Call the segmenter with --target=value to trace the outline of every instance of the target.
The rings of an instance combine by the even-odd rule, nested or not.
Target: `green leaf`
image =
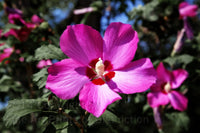
[[[57,130],[62,130],[66,128],[69,124],[67,121],[62,122],[58,122],[56,121],[54,125]],[[63,120],[63,117],[61,117],[61,120]]]
[[[9,76],[7,75],[3,75],[1,79],[0,80],[0,92],[8,92],[10,88],[11,89],[12,88],[14,90],[18,90],[21,86],[20,82],[16,81],[12,81],[14,80]]]
[[[113,113],[107,110],[102,114],[103,121],[105,121],[110,122],[108,121],[119,123],[120,121],[118,117]]]
[[[150,109],[151,109],[151,108],[147,102],[143,107],[143,112],[145,112]]]
[[[102,118],[98,118],[91,114],[90,114],[88,118],[88,126],[92,126],[94,124],[98,121],[102,121]]]
[[[175,112],[171,113],[166,113],[165,116],[167,119],[162,121],[164,122],[163,125],[163,131],[166,132],[175,132],[173,133],[183,132],[188,130],[189,118],[185,112]]]
[[[8,91],[10,87],[8,86],[11,82],[12,81],[11,77],[7,76],[8,75],[3,75],[3,76],[0,80],[0,92],[7,92]]]
[[[98,118],[96,117],[91,114],[90,115],[88,118],[88,126],[90,126],[96,123],[97,122],[102,122],[103,121],[107,124],[111,122],[120,123],[120,121],[118,117],[114,114],[111,112],[107,110]]]
[[[22,117],[29,114],[34,112],[38,112],[42,111],[42,103],[47,101],[44,99],[19,99],[21,100],[15,99],[17,100],[13,100],[9,101],[8,105],[6,109],[5,115],[3,117],[3,121],[4,121],[6,126],[9,126],[17,124],[17,123],[21,117]]]
[[[176,64],[181,64],[182,63],[183,64],[183,68],[185,68],[187,64],[191,63],[193,61],[194,57],[186,54],[182,55],[173,57],[169,57],[165,59],[164,58],[164,62],[168,63],[171,67],[172,66]]]
[[[132,8],[134,9],[130,12],[129,13],[130,19],[134,19],[138,16],[140,16],[143,12],[143,6],[139,5],[138,7]]]
[[[156,12],[154,11],[157,6],[158,6],[159,2],[156,0],[154,0],[150,2],[144,6],[143,11],[143,15],[142,13],[143,18],[149,20],[150,21],[154,21],[158,20],[158,15],[154,13]]]
[[[33,80],[37,85],[39,88],[40,89],[44,87],[46,83],[47,77],[48,75],[47,68],[44,68],[42,69],[38,72],[33,75]]]
[[[40,29],[47,29],[49,25],[48,26],[48,22],[42,22],[39,26]]]
[[[28,55],[26,58],[26,62],[32,62],[34,59],[35,58],[31,55]]]
[[[3,31],[2,35],[3,35],[9,31],[11,29],[18,29],[18,30],[22,27],[12,24],[9,23],[5,25]]]
[[[104,3],[103,2],[99,0],[100,1],[95,1],[90,4],[91,7],[95,7],[99,9],[102,9],[104,7]]]
[[[42,133],[56,133],[56,128],[54,127],[55,126],[50,123],[46,128],[44,132]]]
[[[49,59],[56,59],[60,60],[66,58],[66,57],[61,50],[61,49],[51,44],[47,45],[44,45],[36,49],[35,56],[36,60]]]
[[[66,128],[62,130],[61,131],[60,133],[68,133],[68,128]]]
[[[51,110],[57,110],[59,107],[59,101],[57,97],[53,96],[50,98],[49,98],[48,102],[48,106],[49,106]]]

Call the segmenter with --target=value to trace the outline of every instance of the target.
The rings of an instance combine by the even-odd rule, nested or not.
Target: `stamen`
[[[95,66],[95,70],[98,76],[103,77],[104,71],[105,66],[104,65],[102,60],[101,59],[100,57],[99,60],[96,64]]]
[[[164,88],[165,92],[168,92],[166,93],[170,92],[171,88],[171,86],[169,82],[166,84],[165,84]]]

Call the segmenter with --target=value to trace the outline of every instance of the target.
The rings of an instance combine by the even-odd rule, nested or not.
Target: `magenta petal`
[[[154,84],[150,87],[151,91],[151,92],[155,92],[162,91],[163,87],[163,84],[165,84],[165,82],[163,82],[160,80],[156,80],[156,83]]]
[[[41,69],[46,66],[46,61],[44,60],[42,60],[38,62],[37,67],[37,68]]]
[[[81,24],[77,24],[79,25],[68,26],[66,30],[63,33],[60,38],[60,45],[61,49],[66,55],[75,60],[85,65],[88,65],[91,60],[102,57],[103,51],[103,40],[99,32],[93,29],[89,26]]]
[[[76,96],[85,83],[89,82],[89,80],[87,76],[85,76],[85,74],[86,68],[84,67],[80,64],[76,62],[71,59],[66,59],[52,65],[49,67],[48,72],[49,74],[47,79],[46,88],[50,90],[61,99],[70,99]]]
[[[172,92],[168,94],[168,96],[170,100],[170,102],[173,108],[180,111],[183,111],[187,109],[188,100],[184,95],[179,92],[175,91],[170,91]]]
[[[197,15],[198,7],[197,5],[190,5],[186,2],[183,2],[179,4],[179,12],[182,17],[193,17]]]
[[[49,59],[47,60],[46,61],[46,65],[49,66],[53,64],[51,60]]]
[[[149,58],[144,58],[133,62],[129,64],[125,67],[124,68],[117,71],[115,71],[115,75],[109,83],[108,81],[109,86],[116,91],[121,93],[130,94],[139,92],[143,92],[147,90],[152,84],[156,82],[156,72]]]
[[[15,20],[16,21],[22,22],[20,23],[25,25],[26,24],[25,20],[23,20],[21,15],[17,14],[9,14],[8,18],[9,22],[9,23],[16,24]]]
[[[188,76],[188,72],[186,70],[182,69],[178,69],[173,71],[172,72],[172,77],[173,77],[171,82],[171,86],[174,90],[174,88],[178,88]]]
[[[111,62],[112,64],[114,69],[118,69],[121,68],[129,63],[133,58],[135,54],[135,52],[137,48],[137,44],[139,40],[138,37],[137,32],[132,29],[131,25],[118,22],[119,23],[111,23],[108,27],[105,32],[104,39],[105,43],[104,48],[104,60],[112,61]]]
[[[28,29],[34,29],[36,26],[36,24],[28,22],[25,24]]]
[[[8,37],[9,36],[13,36],[17,38],[18,38],[18,37],[17,33],[15,29],[10,29],[10,30],[3,35],[3,36]]]
[[[4,52],[0,54],[0,62],[1,62],[5,59],[10,57],[14,49],[15,48],[6,48],[2,51]]]
[[[42,60],[38,62],[37,67],[37,68],[41,69],[47,66],[53,65],[52,64],[51,60],[47,59],[49,60]]]
[[[169,82],[171,78],[170,70],[169,72],[164,66],[162,62],[158,65],[158,66],[156,70],[157,72],[157,76],[158,80],[161,80],[163,82]]]
[[[147,94],[147,100],[149,104],[152,108],[157,107],[161,105],[167,105],[169,103],[169,99],[167,94],[160,92],[155,92],[153,93],[151,92]]]
[[[39,24],[43,22],[44,20],[39,17],[35,14],[31,17],[31,21],[35,24]]]
[[[117,100],[121,99],[121,97],[116,93],[110,89],[107,85],[108,84],[100,85],[95,85],[91,82],[86,84],[85,85],[81,90],[79,96],[80,104],[82,108],[86,110],[90,113],[91,113],[95,116],[98,117],[103,114],[107,107],[109,105]]]

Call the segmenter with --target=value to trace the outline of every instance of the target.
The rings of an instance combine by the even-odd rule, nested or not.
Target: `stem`
[[[31,79],[33,73],[32,72],[32,68],[30,64],[27,64],[26,66],[27,76],[28,86],[29,84],[28,88],[29,86],[30,97],[31,99],[34,98],[34,94],[33,85]],[[31,120],[33,127],[33,132],[36,132],[37,127],[36,118],[35,114],[33,113],[31,113]]]
[[[174,57],[176,53],[174,50],[171,52],[171,57]]]
[[[26,65],[27,75],[27,79],[29,87],[30,97],[31,98],[35,97],[34,96],[33,84],[32,83],[31,78],[33,74],[32,72],[32,68],[30,64],[28,64]]]
[[[66,113],[64,112],[62,112],[62,115],[66,116],[68,119],[72,120],[77,127],[80,128],[81,133],[84,133],[84,130],[83,125],[82,125],[72,117]]]
[[[164,133],[162,129],[158,129],[158,132],[160,133]]]

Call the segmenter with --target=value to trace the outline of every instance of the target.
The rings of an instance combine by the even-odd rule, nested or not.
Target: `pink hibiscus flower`
[[[11,35],[18,39],[19,41],[23,42],[27,40],[29,36],[30,32],[31,34],[32,29],[31,28],[23,27],[22,28],[18,30],[16,29],[9,29],[11,30],[4,34],[5,37],[7,37]]]
[[[153,84],[151,88],[151,92],[149,93],[148,93],[147,97],[149,105],[153,108],[158,107],[161,105],[166,105],[169,103],[171,103],[172,107],[177,110],[182,111],[184,111],[187,107],[188,100],[184,95],[179,92],[174,90],[174,89],[178,88],[187,77],[188,75],[187,71],[186,71],[182,69],[173,70],[172,72],[167,70],[164,66],[163,63],[160,63],[157,68],[157,80],[156,84]]]
[[[37,24],[38,25],[44,21],[44,20],[39,17],[35,14],[34,14],[31,19],[31,20],[33,24]]]
[[[193,31],[187,20],[187,17],[195,17],[197,14],[198,6],[196,5],[191,5],[186,2],[183,2],[179,4],[179,10],[180,18],[183,19],[184,24],[184,28],[188,39],[192,39],[194,35],[193,36]]]
[[[4,59],[9,58],[14,50],[14,48],[6,48],[2,51],[4,52],[0,54],[0,61],[1,63]],[[9,62],[7,61],[4,63],[7,64]]]
[[[38,26],[40,26],[38,25],[44,21],[44,20],[39,18],[37,15],[33,15],[31,18],[31,22],[26,22],[26,24],[25,24],[27,28],[32,30],[33,29],[37,27]]]
[[[5,37],[7,37],[11,35],[15,37],[22,42],[26,41],[28,39],[29,35],[36,25],[36,24],[31,23],[27,22],[25,22],[19,14],[10,14],[8,18],[9,18],[9,23],[10,23],[22,26],[22,28],[20,29],[9,29],[11,30],[4,34]]]
[[[46,87],[59,97],[59,98],[64,99],[70,99],[75,97],[79,92],[79,98],[81,107],[91,113],[95,116],[98,117],[104,112],[108,105],[122,98],[118,93],[130,94],[139,92],[143,92],[147,90],[156,80],[156,74],[150,59],[146,58],[131,62],[135,54],[137,48],[138,38],[136,31],[132,29],[131,25],[119,23],[113,23],[108,26],[105,32],[104,38],[102,38],[99,32],[93,29],[89,26],[81,24],[70,26],[68,26],[61,36],[60,40],[60,44],[61,50],[72,59],[65,59],[50,66],[48,70],[49,74],[47,80]]]
[[[26,24],[25,20],[23,20],[21,15],[17,14],[9,14],[8,19],[9,23],[14,24],[21,25],[25,25]]]
[[[37,68],[41,69],[47,66],[53,65],[52,64],[51,60],[42,60],[38,62],[40,63],[37,64]]]
[[[197,14],[198,6],[196,5],[190,5],[189,3],[185,2],[181,2],[179,5],[179,10],[180,18],[189,17],[195,17]]]

